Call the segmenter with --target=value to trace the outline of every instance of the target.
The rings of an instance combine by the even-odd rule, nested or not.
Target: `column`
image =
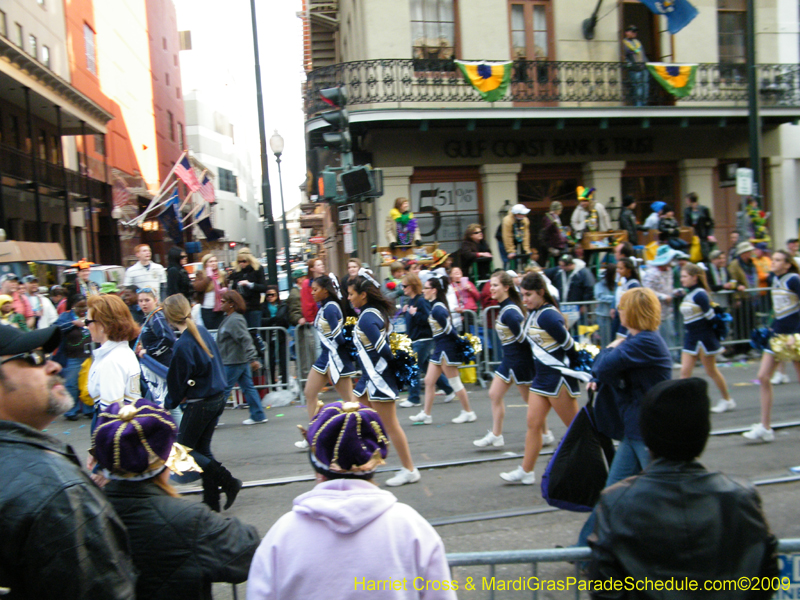
[[[686,159],[678,162],[681,195],[684,196],[692,192],[698,195],[699,203],[709,208],[713,218],[714,212],[714,170],[718,163],[717,158],[709,159]],[[682,222],[683,214],[678,214],[675,206],[677,219]]]
[[[405,167],[389,167],[383,168],[383,177],[384,195],[374,206],[373,216],[374,220],[373,226],[377,231],[376,239],[379,247],[389,246],[385,234],[385,221],[390,211],[394,206],[396,198],[401,197],[410,198],[410,181],[414,168],[410,166]]]
[[[583,185],[588,188],[595,187],[594,200],[606,206],[613,202],[616,208],[620,207],[622,191],[621,183],[622,171],[625,167],[625,161],[591,161],[583,164]],[[608,213],[611,218],[618,217],[618,211]],[[612,220],[612,226],[616,227],[616,220]]]
[[[522,163],[513,163],[509,164],[489,164],[481,166],[479,170],[481,177],[483,196],[484,220],[486,228],[484,234],[485,239],[492,249],[495,259],[495,264],[499,265],[500,254],[494,234],[501,221],[499,212],[507,199],[512,206],[518,203],[518,176],[522,168]]]
[[[798,174],[800,174],[800,160],[793,158],[786,158],[779,156],[771,156],[769,162],[765,178],[769,183],[770,201],[769,208],[772,214],[769,223],[773,249],[785,249],[787,239],[798,238],[798,231],[800,227],[800,194],[798,194]]]

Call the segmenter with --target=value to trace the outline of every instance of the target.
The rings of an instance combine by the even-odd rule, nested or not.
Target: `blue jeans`
[[[85,404],[80,400],[78,383],[79,373],[85,358],[79,357],[77,358],[71,358],[67,359],[67,364],[61,371],[60,376],[64,379],[66,388],[75,401],[74,407],[64,414],[67,417],[92,414],[93,410],[92,407]]]
[[[226,395],[219,394],[196,402],[187,403],[182,417],[177,442],[192,449],[190,453],[201,468],[205,469],[214,458],[211,449],[211,441],[216,426],[226,404]]]
[[[408,401],[414,404],[420,404],[420,397],[421,381],[424,380],[425,374],[422,367],[427,368],[428,361],[433,348],[434,342],[432,339],[422,340],[412,342],[412,350],[417,353],[418,359],[418,364],[420,367],[420,378],[413,382],[409,388],[409,392]],[[448,395],[454,392],[443,372],[438,379],[436,385]]]
[[[647,105],[649,86],[649,73],[645,70],[640,71],[630,71],[629,76],[631,88],[631,94],[634,106],[643,106]]]
[[[227,385],[224,395],[224,399],[228,398],[234,385],[238,383],[247,402],[249,409],[251,419],[255,421],[263,421],[266,417],[261,403],[259,394],[255,388],[253,382],[252,373],[249,363],[240,363],[242,364],[225,365],[227,380]]]
[[[642,440],[635,440],[627,438],[623,438],[618,447],[611,465],[605,486],[606,488],[628,477],[639,474],[650,462],[650,456],[649,451]],[[577,546],[586,546],[588,537],[594,529],[596,518],[595,511],[593,510],[580,532]]]

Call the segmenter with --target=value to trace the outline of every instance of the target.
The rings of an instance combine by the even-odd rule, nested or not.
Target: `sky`
[[[296,15],[301,9],[301,0],[255,0],[260,61],[273,213],[276,220],[281,214],[279,179],[275,157],[269,148],[268,141],[276,129],[284,139],[285,146],[281,161],[285,206],[288,211],[301,201],[300,185],[304,182],[306,174],[302,85],[305,80],[302,62],[302,22]],[[214,36],[215,53],[204,53],[201,67],[218,85],[204,86],[204,92],[213,96],[217,107],[228,116],[234,125],[236,144],[244,144],[250,150],[253,168],[253,186],[261,192],[260,152],[250,0],[175,0],[178,16],[178,28]]]

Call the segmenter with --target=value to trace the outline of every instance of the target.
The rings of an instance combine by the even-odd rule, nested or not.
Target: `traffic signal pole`
[[[267,280],[270,285],[278,285],[277,259],[275,243],[275,226],[272,211],[271,189],[269,181],[267,143],[265,124],[258,43],[255,6],[255,0],[250,0],[253,35],[253,41],[255,57],[255,68],[257,95],[257,104],[261,152],[262,188],[262,204],[264,215],[264,229],[267,258]]]

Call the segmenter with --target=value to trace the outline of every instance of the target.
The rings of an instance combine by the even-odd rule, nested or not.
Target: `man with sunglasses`
[[[0,455],[4,457],[0,464],[0,543],[0,588],[10,588],[10,597],[17,599],[135,599],[135,572],[130,556],[126,529],[103,494],[90,479],[71,447],[42,432],[56,417],[68,411],[74,403],[58,373],[62,367],[48,358],[60,342],[60,329],[54,326],[28,333],[6,326],[0,326]]]

